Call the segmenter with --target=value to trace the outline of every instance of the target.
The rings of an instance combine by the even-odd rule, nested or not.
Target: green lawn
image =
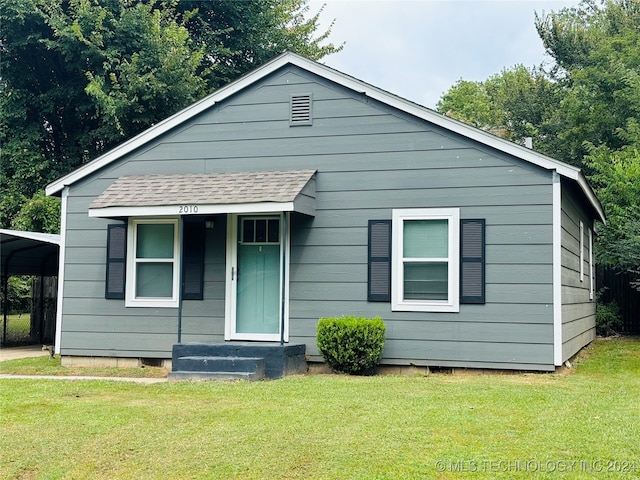
[[[167,376],[167,370],[157,367],[151,367],[147,366],[139,368],[105,367],[62,367],[59,355],[52,359],[47,356],[41,356],[0,362],[0,374],[27,375],[62,376],[87,376],[110,377],[145,377],[158,378]]]
[[[0,380],[0,478],[84,479],[291,478],[309,479],[336,478],[380,479],[415,478],[530,478],[534,470],[534,478],[639,478],[640,466],[640,339],[597,340],[577,361],[575,371],[566,374],[458,375],[350,377],[334,375],[302,376],[255,383],[193,383],[141,385],[107,381]]]
[[[30,321],[30,312],[18,314],[11,314],[7,316],[7,336],[6,343],[9,345],[28,343],[30,339],[30,330],[31,326]],[[4,329],[4,318],[0,315],[0,328]]]

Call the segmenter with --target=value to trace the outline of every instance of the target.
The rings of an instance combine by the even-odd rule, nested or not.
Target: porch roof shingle
[[[201,174],[158,174],[127,176],[120,177],[90,204],[89,210],[95,213],[103,209],[126,208],[163,207],[190,205],[213,206],[267,203],[292,203],[299,197],[314,175],[316,170],[266,171]],[[315,187],[307,191],[307,196],[315,197]]]

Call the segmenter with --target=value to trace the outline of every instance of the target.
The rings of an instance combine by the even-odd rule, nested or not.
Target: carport
[[[0,229],[0,249],[1,263],[0,267],[2,288],[2,317],[3,321],[2,336],[2,345],[6,345],[9,307],[9,290],[8,285],[9,277],[17,275],[26,275],[38,277],[35,287],[32,291],[32,308],[30,334],[32,342],[52,343],[55,332],[55,317],[56,299],[44,294],[47,288],[54,291],[58,272],[60,241],[60,235]],[[51,281],[47,282],[46,278],[53,279],[53,287]]]

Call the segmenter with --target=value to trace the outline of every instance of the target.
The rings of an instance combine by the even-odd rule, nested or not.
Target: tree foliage
[[[536,27],[548,53],[555,63],[549,75],[562,86],[563,94],[555,114],[555,122],[561,126],[559,134],[563,156],[578,166],[589,150],[587,142],[592,145],[605,145],[615,150],[627,145],[624,137],[618,134],[619,129],[624,129],[628,120],[637,118],[640,111],[639,81],[640,55],[640,2],[633,0],[608,1],[604,4],[594,0],[584,0],[576,7],[536,17]]]
[[[548,79],[540,69],[528,69],[521,64],[501,72],[481,82],[474,82],[459,80],[441,99],[437,105],[438,111],[517,143],[523,143],[525,138],[531,137],[539,150],[554,150],[554,138],[552,126],[548,121],[559,94],[556,84]]]
[[[294,51],[309,58],[317,60],[329,54],[339,51],[342,47],[327,43],[332,29],[317,33],[319,19],[322,9],[309,17],[309,8],[305,0],[259,0],[231,2],[227,1],[190,0],[177,2],[176,8],[196,45],[204,46],[206,54],[205,59],[210,71],[208,82],[211,87],[216,88],[233,80],[256,66],[266,62],[275,55],[287,50]],[[192,14],[197,9],[197,15]]]
[[[557,81],[563,84],[564,94],[556,114],[557,121],[565,126],[559,135],[567,155],[581,160],[604,207],[608,218],[607,223],[598,227],[600,239],[596,254],[599,261],[622,268],[637,274],[640,270],[640,125],[637,120],[640,112],[640,2],[636,0],[610,0],[603,4],[592,0],[584,0],[578,7],[539,17],[536,25],[547,51],[555,61],[556,67],[551,73]]]
[[[39,191],[34,195],[30,201],[24,203],[13,219],[11,226],[14,230],[48,233],[59,233],[60,215],[61,206],[58,198],[45,196],[44,191]]]
[[[546,51],[553,60],[552,68],[528,70],[520,67],[504,71],[470,88],[462,79],[448,91],[438,105],[440,111],[515,141],[524,136],[532,136],[537,150],[584,169],[604,207],[609,221],[597,228],[599,239],[597,251],[597,261],[617,266],[636,273],[640,271],[640,131],[638,120],[640,113],[640,0],[583,0],[578,6],[536,16],[535,24]]]
[[[0,226],[10,226],[25,202],[39,202],[38,213],[43,205],[37,194],[46,184],[76,168],[285,50],[293,50],[316,60],[341,49],[327,42],[330,31],[317,32],[320,12],[307,18],[308,10],[304,0],[258,0],[250,2],[230,2],[223,0],[154,0],[140,1],[118,0],[4,0],[0,5],[0,141],[2,146],[0,168]],[[49,213],[45,214],[39,221],[42,226],[48,223]]]
[[[640,124],[633,122],[633,135],[636,139],[629,139],[630,143],[616,150],[604,145],[596,146],[587,142],[589,153],[585,158],[585,162],[592,172],[591,182],[606,209],[607,223],[597,228],[601,239],[597,246],[597,256],[600,261],[610,265],[614,265],[638,273],[640,269]]]

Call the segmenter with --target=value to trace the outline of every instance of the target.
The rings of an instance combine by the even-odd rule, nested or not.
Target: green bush
[[[615,335],[622,325],[622,320],[618,305],[614,302],[606,304],[597,303],[596,308],[596,334],[603,336],[608,336]]]
[[[384,346],[386,327],[381,318],[368,319],[363,317],[346,316],[330,318],[321,318],[318,323],[317,330],[317,344],[320,352],[330,367],[335,371],[355,375],[371,374],[381,358]]]

